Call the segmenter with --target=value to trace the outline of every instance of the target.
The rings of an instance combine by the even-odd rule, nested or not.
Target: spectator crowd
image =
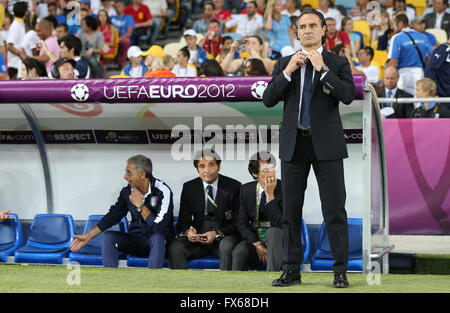
[[[450,11],[447,0],[424,0],[421,6],[420,1],[400,0],[381,1],[375,6],[368,0],[304,0],[305,4],[296,0],[89,0],[68,1],[64,0],[2,0],[0,6],[0,79],[66,79],[107,77],[106,66],[112,66],[121,73],[112,77],[182,77],[270,75],[278,58],[292,54],[303,47],[297,37],[297,18],[306,7],[313,7],[324,15],[326,23],[324,49],[348,58],[353,74],[364,74],[380,97],[411,97],[417,93],[417,81],[427,77],[434,83],[437,97],[450,97]],[[177,26],[178,37],[174,42],[165,44],[170,29]],[[395,110],[389,102],[381,108],[390,107]],[[394,77],[395,84],[386,81]],[[391,116],[407,117],[399,113]],[[440,104],[447,108],[450,104]]]

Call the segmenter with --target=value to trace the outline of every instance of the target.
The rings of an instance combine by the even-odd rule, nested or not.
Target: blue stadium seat
[[[362,218],[348,218],[349,249],[348,271],[362,271]],[[324,223],[322,223],[318,241],[319,241],[317,250],[311,260],[311,270],[331,271],[334,261],[333,255],[332,255],[328,239],[328,235]]]
[[[304,254],[303,263],[307,261],[309,261],[308,260],[310,256],[310,241],[309,234],[306,223],[305,222],[303,218],[302,221],[302,243]],[[249,270],[259,270],[263,271],[267,268],[266,267],[262,262],[258,262],[255,264],[251,264],[253,265],[249,266]],[[303,268],[301,264],[300,269]]]
[[[85,246],[81,248],[78,252],[71,252],[69,255],[69,262],[75,261],[83,265],[103,265],[102,256],[103,232],[97,236],[93,239]],[[84,231],[84,235],[86,233],[99,223],[98,222],[102,219],[104,215],[90,215],[87,220],[85,226]],[[117,231],[128,232],[128,222],[125,216],[119,223],[113,226],[105,231]],[[127,255],[120,253],[119,256],[120,259],[124,259]]]
[[[14,254],[19,248],[23,246],[23,238],[21,229],[20,222],[17,215],[12,213],[7,214],[15,218],[6,220],[0,223],[0,262],[6,262],[8,257]]]
[[[67,257],[69,253],[70,245],[73,240],[72,236],[76,233],[73,219],[71,215],[63,214],[37,214],[33,220],[30,231],[28,240],[26,245],[15,252],[15,262],[34,263],[46,263],[63,264],[63,258]]]

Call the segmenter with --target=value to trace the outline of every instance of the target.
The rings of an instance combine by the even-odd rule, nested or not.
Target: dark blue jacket
[[[425,77],[431,78],[436,83],[437,87],[437,94],[441,97],[450,97],[450,44],[445,43],[442,44],[434,50],[426,66],[425,71]]]
[[[143,237],[147,237],[156,232],[160,232],[168,239],[172,238],[174,233],[173,226],[173,194],[170,188],[163,182],[153,177],[151,179],[151,193],[145,198],[144,202],[146,206],[151,212],[145,221],[137,210],[137,207],[130,202],[129,197],[131,193],[131,188],[129,185],[122,189],[116,203],[112,205],[109,211],[97,225],[102,232],[117,223],[130,212],[132,218],[129,229],[129,233],[133,233]]]

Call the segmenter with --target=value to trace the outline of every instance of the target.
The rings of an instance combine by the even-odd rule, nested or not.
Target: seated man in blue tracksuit
[[[173,234],[173,194],[169,187],[163,182],[152,176],[152,161],[146,157],[139,154],[128,159],[126,170],[124,178],[128,181],[128,186],[122,189],[117,201],[97,225],[84,235],[74,235],[75,239],[71,246],[71,250],[76,252],[84,246],[92,239],[99,234],[117,223],[130,212],[132,218],[128,233],[113,231],[107,231],[104,235],[102,251],[103,263],[104,267],[118,267],[118,251],[140,257],[149,257],[148,267],[154,269],[162,267],[165,256],[165,243]]]

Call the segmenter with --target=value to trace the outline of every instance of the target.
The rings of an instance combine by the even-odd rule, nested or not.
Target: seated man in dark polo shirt
[[[168,249],[169,263],[171,269],[188,269],[188,261],[212,255],[220,256],[220,270],[232,270],[232,252],[234,247],[241,239],[235,224],[238,212],[241,183],[231,178],[219,174],[221,166],[221,161],[217,154],[209,149],[197,153],[194,159],[194,165],[200,176],[183,184],[177,225],[177,231],[178,237],[172,241]]]
[[[117,223],[130,212],[132,218],[128,233],[116,231],[108,231],[104,234],[102,251],[103,263],[104,267],[118,267],[118,251],[135,256],[149,258],[148,267],[153,269],[162,268],[165,256],[165,242],[173,236],[173,195],[169,187],[163,182],[153,177],[151,160],[141,154],[129,158],[124,178],[128,181],[128,185],[121,190],[118,200],[98,224],[87,233],[82,235],[74,235],[75,240],[71,244],[71,251],[78,251],[96,236]]]

